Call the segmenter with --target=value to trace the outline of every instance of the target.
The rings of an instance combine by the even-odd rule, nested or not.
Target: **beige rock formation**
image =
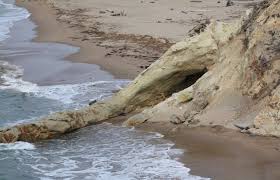
[[[179,119],[188,126],[207,125],[222,125],[226,127],[246,129],[255,134],[266,135],[280,136],[279,125],[279,108],[280,60],[280,0],[275,0],[262,3],[252,11],[248,11],[245,18],[235,24],[226,24],[213,22],[208,26],[206,30],[193,38],[188,38],[184,41],[173,46],[170,50],[180,49],[187,53],[183,57],[193,57],[192,53],[186,52],[191,48],[194,53],[203,52],[202,61],[207,62],[204,66],[208,71],[191,86],[192,91],[188,88],[176,94],[164,101],[153,107],[146,109],[142,112],[130,118],[126,123],[128,125],[149,121],[167,121],[177,124]],[[188,98],[192,93],[191,100],[184,102],[179,101],[183,94]],[[189,62],[177,55],[176,50],[171,53],[188,64]],[[202,64],[200,58],[195,57],[193,61]]]
[[[208,125],[221,125],[231,128],[241,127],[249,132],[262,135],[280,136],[279,114],[280,72],[280,0],[272,0],[263,2],[252,11],[248,11],[246,16],[238,22],[230,24],[212,21],[205,29],[201,28],[199,34],[189,37],[171,47],[162,57],[143,72],[130,84],[111,98],[78,111],[57,113],[30,124],[26,124],[0,130],[0,142],[11,142],[19,140],[26,141],[32,141],[50,138],[117,116],[123,113],[128,113],[134,111],[140,112],[126,121],[125,125],[135,125],[149,121],[165,121],[177,124],[184,123],[189,126]]]

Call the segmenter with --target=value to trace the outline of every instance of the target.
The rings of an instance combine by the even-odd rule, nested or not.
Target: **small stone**
[[[198,119],[193,119],[189,121],[188,122],[188,126],[195,126],[199,124],[200,122],[200,120]]]
[[[250,133],[248,130],[243,129],[243,130],[240,131],[240,132],[245,134]]]
[[[119,89],[115,89],[117,90],[113,90],[110,92],[115,93],[117,93],[121,90]]]
[[[192,112],[186,111],[183,116],[184,116],[185,121],[189,123],[191,123],[194,119],[194,117],[199,113],[196,111],[190,111]]]
[[[121,14],[119,13],[115,13],[111,14],[111,16],[121,16]]]
[[[170,118],[170,122],[174,124],[181,124],[185,122],[185,120],[184,119],[177,116],[178,115],[173,114]]]

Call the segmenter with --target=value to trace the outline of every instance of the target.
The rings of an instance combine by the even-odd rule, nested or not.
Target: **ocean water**
[[[88,127],[56,139],[34,143],[19,142],[8,144],[0,144],[0,180],[31,180],[40,179],[44,180],[63,179],[117,180],[170,179],[198,180],[207,179],[197,176],[190,175],[190,170],[177,160],[184,151],[174,148],[172,142],[163,139],[161,134],[143,132],[128,128],[117,126],[108,123],[104,123],[99,125]],[[87,105],[91,100],[100,100],[112,95],[116,91],[121,89],[128,84],[129,80],[118,80],[103,72],[93,65],[75,64],[60,60],[71,53],[75,53],[78,49],[74,47],[52,43],[35,43],[30,41],[34,36],[34,24],[27,19],[30,15],[25,9],[14,6],[11,0],[0,0],[0,127],[23,123],[35,120],[39,117],[58,111],[69,109],[76,109]],[[64,68],[66,72],[74,69],[78,74],[66,76],[71,79],[59,76],[52,84],[48,80],[50,74],[42,69],[38,69],[39,66],[48,66],[50,62],[56,67],[62,67],[57,72]],[[34,74],[28,74],[30,64],[35,64],[38,70],[38,78],[33,78]],[[85,70],[90,72],[80,77],[79,65]],[[38,61],[30,61],[31,57]],[[84,78],[86,82],[79,82]],[[31,78],[34,82],[28,82]],[[48,83],[40,83],[43,81]]]
[[[11,4],[13,2],[11,1],[0,0],[0,40],[1,41],[9,37],[10,28],[14,25],[14,22],[27,18],[30,14],[26,10],[22,8],[18,8]]]

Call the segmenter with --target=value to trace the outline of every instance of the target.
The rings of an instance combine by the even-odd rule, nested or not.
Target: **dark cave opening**
[[[170,95],[173,95],[171,94],[179,92],[191,86],[197,82],[197,80],[199,80],[208,70],[206,68],[201,71],[199,71],[195,73],[188,75],[183,78],[184,79],[179,82],[181,83],[179,83],[173,88],[171,88]]]

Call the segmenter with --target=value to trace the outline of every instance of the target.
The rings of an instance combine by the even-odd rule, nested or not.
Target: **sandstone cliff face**
[[[174,94],[169,98],[153,107],[146,109],[142,112],[130,118],[125,124],[132,125],[149,121],[166,121],[178,124],[183,123],[188,126],[207,125],[220,125],[231,128],[238,128],[255,134],[266,135],[280,136],[279,125],[279,89],[280,79],[279,75],[280,65],[280,0],[274,1],[265,1],[253,10],[247,12],[247,16],[235,24],[228,24],[213,22],[207,27],[205,31],[194,37],[188,38],[172,47],[166,54],[174,57],[171,63],[179,63],[182,61],[187,64],[182,68],[181,72],[188,71],[188,66],[193,63],[201,65],[208,71],[190,87],[184,90]],[[178,50],[184,53],[183,57],[179,57]],[[165,55],[157,64],[167,59]],[[193,57],[190,63],[185,59]],[[195,57],[194,53],[202,53]],[[154,65],[148,70],[152,71]]]
[[[205,28],[199,29],[200,33],[189,37],[171,47],[162,57],[143,72],[127,87],[106,101],[97,103],[87,108],[72,112],[57,113],[31,124],[26,124],[0,130],[0,142],[11,142],[19,140],[28,141],[51,138],[100,121],[106,120],[124,113],[135,111],[139,113],[127,120],[125,125],[136,125],[140,123],[159,121],[166,121],[167,123],[184,124],[188,126],[209,125],[221,125],[231,128],[239,128],[247,132],[263,135],[280,136],[280,85],[280,0],[270,0],[262,3],[252,11],[248,11],[246,16],[236,23],[228,24],[213,21]]]
[[[129,119],[126,124],[135,124],[147,121],[169,121],[175,123],[184,123],[189,126],[206,125],[220,125],[232,128],[237,127],[255,134],[280,136],[279,127],[279,89],[280,79],[279,74],[280,42],[280,5],[279,1],[270,1],[262,3],[252,11],[248,11],[245,18],[235,24],[227,24],[212,22],[205,31],[194,37],[177,44],[170,49],[173,49],[181,45],[185,42],[190,42],[194,45],[194,39],[202,37],[204,41],[198,41],[203,43],[203,47],[207,46],[206,39],[211,42],[208,47],[214,47],[212,51],[205,52],[202,58],[211,56],[208,61],[202,60],[210,63],[205,66],[208,71],[190,88],[173,95],[172,97],[151,108],[145,110],[139,114]],[[181,102],[181,96],[190,97],[187,102]],[[196,52],[203,52],[201,48],[191,48]],[[201,64],[199,58],[195,58],[194,62]],[[184,52],[191,46],[186,44]],[[184,57],[191,57],[191,53],[187,53]],[[173,55],[177,57],[174,50]],[[209,37],[204,36],[209,33]]]

